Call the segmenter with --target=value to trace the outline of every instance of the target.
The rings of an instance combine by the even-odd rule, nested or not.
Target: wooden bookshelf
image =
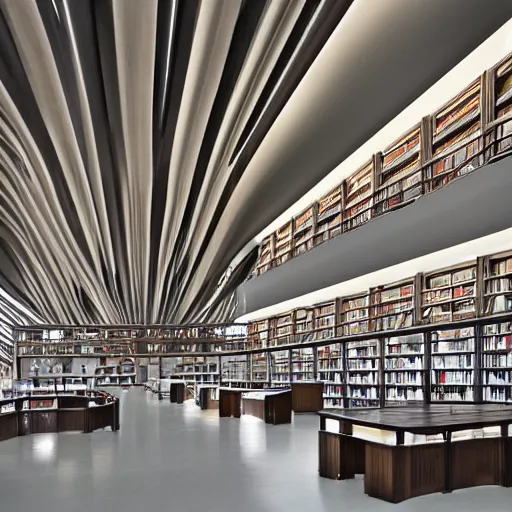
[[[482,134],[482,86],[483,78],[480,78],[438,110],[432,117],[432,161],[427,170],[427,191],[434,191],[457,178],[467,174],[482,165],[480,153],[483,148],[483,144],[479,139]]]
[[[270,319],[265,319],[248,324],[248,350],[264,348],[268,346],[270,326]]]
[[[314,327],[314,308],[299,308],[295,310],[295,341],[299,343],[303,342],[307,342],[313,340],[315,336]]]
[[[488,256],[483,259],[483,315],[489,315],[512,311],[512,251],[511,251]]]
[[[512,149],[512,56],[509,55],[488,72],[487,86],[489,90],[487,94],[488,104],[488,121],[492,124],[494,129],[489,133],[488,143],[490,143],[490,152],[485,155],[490,159],[501,158],[509,154]]]
[[[205,384],[218,384],[220,379],[220,371],[218,357],[206,356],[185,356],[171,358],[173,362],[171,373],[172,378],[181,379],[187,383],[192,385]]]
[[[422,193],[422,171],[420,124],[405,134],[387,148],[382,153],[377,155],[378,167],[376,173],[376,189],[374,203],[374,209],[375,215],[380,215],[404,206],[418,198]]]
[[[277,351],[270,353],[271,377],[271,385],[280,384],[289,384],[291,381],[291,369],[290,350],[284,350],[282,351]]]
[[[256,353],[250,354],[250,381],[257,382],[269,382],[269,369],[268,352],[262,352],[260,353]]]
[[[477,265],[476,260],[463,265],[454,266],[428,273],[423,276],[423,283],[421,295],[421,318],[423,323],[431,324],[454,321],[475,317],[477,312],[478,297],[477,282]]]
[[[293,342],[294,326],[295,325],[294,318],[294,312],[291,311],[275,317],[270,320],[271,328],[271,337],[269,341],[269,346],[274,347],[289,344]]]
[[[267,272],[272,266],[274,258],[275,234],[271,234],[271,235],[264,239],[261,244],[260,249],[259,256],[255,267],[255,271],[256,275],[261,275]]]
[[[316,205],[312,205],[307,209],[296,217],[294,219],[293,224],[294,228],[293,233],[293,257],[297,256],[313,248],[316,224]]]
[[[370,328],[370,300],[369,293],[364,293],[338,299],[340,302],[339,310],[341,329],[338,330],[338,335],[347,336],[369,332]]]
[[[413,335],[395,336],[384,339],[384,373],[385,405],[407,404],[413,402],[424,402],[424,395],[425,347],[423,334],[411,334]]]
[[[249,355],[239,355],[237,356],[222,357],[222,384],[227,384],[237,382],[245,382],[250,380],[249,373]]]
[[[460,329],[445,329],[431,332],[431,402],[446,401],[459,401],[470,402],[475,400],[475,383],[476,346],[475,327]]]
[[[325,241],[340,235],[342,231],[342,202],[343,186],[338,186],[319,201],[317,205],[317,214],[316,227],[314,239],[314,245],[319,245]]]
[[[319,304],[314,307],[314,323],[315,327],[314,340],[322,340],[335,337],[335,328],[337,315],[336,312],[337,302],[334,300],[326,303]]]
[[[416,313],[415,300],[415,279],[411,278],[399,282],[371,289],[370,294],[370,332],[382,331],[410,327],[415,324]]]
[[[275,235],[275,249],[274,256],[275,264],[278,265],[283,264],[291,258],[293,254],[293,223],[291,220],[279,229],[277,231]]]
[[[352,230],[371,220],[372,214],[374,183],[373,177],[374,171],[374,161],[372,160],[344,181],[344,195],[343,226],[343,231],[347,231]]]
[[[334,407],[344,408],[345,391],[344,350],[342,342],[320,347],[317,350],[317,372],[318,380],[324,383],[323,397],[325,408]]]
[[[380,343],[379,339],[368,339],[370,340],[346,342],[346,371],[347,379],[346,383],[347,395],[347,406],[353,408],[380,407],[380,376],[381,370],[380,359]]]
[[[310,347],[306,348],[292,349],[291,353],[292,363],[292,382],[311,381],[315,381],[315,364],[314,349]]]
[[[512,322],[497,322],[483,326],[481,337],[482,338],[481,353],[482,393],[482,397],[485,402],[489,402],[512,403]]]

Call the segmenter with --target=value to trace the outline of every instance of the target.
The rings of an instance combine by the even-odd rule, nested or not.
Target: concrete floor
[[[445,512],[461,509],[465,512],[510,512],[512,508],[512,490],[495,487],[476,488],[447,495],[437,494],[393,505],[370,498],[364,494],[362,478],[350,481],[338,482],[320,478],[317,473],[317,416],[305,415],[295,417],[293,425],[273,427],[251,418],[219,420],[215,411],[202,412],[194,404],[172,405],[166,401],[158,402],[154,396],[140,389],[122,393],[121,432],[100,431],[90,434],[37,435],[14,439],[0,443],[0,512],[254,512],[296,511],[313,512],[384,512],[388,511]]]

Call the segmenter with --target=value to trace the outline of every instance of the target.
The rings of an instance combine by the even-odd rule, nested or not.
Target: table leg
[[[445,432],[443,434],[445,449],[445,486],[444,493],[452,493],[452,460],[451,462],[452,456],[451,454],[452,450],[451,442],[452,432]]]

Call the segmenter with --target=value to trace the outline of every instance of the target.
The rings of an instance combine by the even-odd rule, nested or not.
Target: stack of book
[[[314,320],[313,322],[314,308],[300,308],[295,311],[295,339],[297,343],[305,342],[313,340],[315,335],[314,328]]]
[[[484,266],[484,314],[488,315],[512,311],[512,253],[504,253],[486,258]]]
[[[285,345],[289,344],[293,342],[293,327],[294,325],[293,312],[289,312],[282,315],[276,317],[271,320],[272,324],[272,333],[270,341],[268,346],[276,346]]]
[[[303,381],[314,381],[314,352],[313,348],[292,349],[292,382]]]
[[[289,260],[292,256],[292,244],[293,240],[292,229],[292,222],[290,221],[281,228],[276,232],[275,245],[275,261],[277,265],[279,265]]]
[[[277,351],[271,353],[271,383],[273,384],[290,383],[290,351]]]
[[[369,331],[370,324],[369,319],[369,315],[370,311],[369,306],[369,295],[366,293],[341,299],[342,329],[342,335],[345,336],[365,333]]]
[[[388,285],[371,290],[370,294],[371,308],[371,314],[370,331],[379,331],[409,327],[413,325],[414,315],[414,283],[411,279],[396,284]]]
[[[322,340],[334,337],[335,335],[336,313],[336,301],[330,302],[316,306],[314,311],[315,325],[315,340]]]

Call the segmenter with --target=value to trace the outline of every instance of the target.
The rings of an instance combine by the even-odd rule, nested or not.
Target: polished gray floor
[[[219,420],[214,410],[202,412],[194,404],[174,405],[159,401],[139,388],[122,393],[122,407],[121,432],[98,431],[92,434],[54,434],[30,436],[0,443],[0,512],[246,512],[302,511],[309,512],[335,511],[360,512],[410,511],[419,512],[446,512],[460,509],[466,512],[503,512],[512,510],[512,490],[495,487],[486,487],[454,492],[450,495],[439,494],[407,501],[396,506],[364,496],[362,479],[340,482],[319,478],[317,472],[317,418],[313,415],[296,416],[293,425],[273,427],[251,418]]]

